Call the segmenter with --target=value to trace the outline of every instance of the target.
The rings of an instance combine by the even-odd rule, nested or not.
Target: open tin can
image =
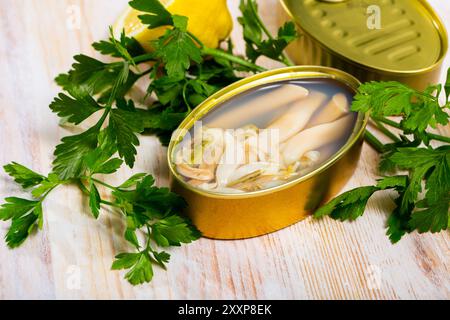
[[[325,201],[336,195],[353,174],[360,155],[367,118],[366,114],[349,113],[354,119],[343,144],[321,163],[308,172],[283,183],[265,189],[236,193],[224,193],[201,189],[187,182],[177,169],[175,157],[187,134],[193,131],[196,123],[226,109],[231,104],[252,92],[298,82],[312,83],[319,87],[327,81],[349,93],[349,102],[361,83],[356,78],[342,71],[330,68],[311,66],[300,66],[272,70],[249,77],[235,83],[214,94],[195,109],[182,123],[172,137],[168,151],[168,160],[170,171],[172,189],[184,197],[188,204],[186,212],[205,237],[220,239],[236,239],[254,237],[278,230],[300,221]],[[238,127],[243,120],[239,114],[227,118]]]
[[[295,22],[302,36],[288,47],[287,51],[290,58],[298,65],[321,65],[341,69],[353,75],[363,82],[370,81],[399,81],[422,91],[429,85],[438,82],[442,64],[448,49],[448,36],[444,25],[432,7],[424,0],[280,0],[280,23],[290,19]]]

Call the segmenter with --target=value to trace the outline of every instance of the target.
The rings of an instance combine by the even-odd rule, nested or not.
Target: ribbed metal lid
[[[426,69],[437,63],[447,51],[447,34],[440,20],[425,1],[415,0],[282,0],[284,6],[295,21],[304,31],[335,53],[363,65],[378,69],[396,72]]]

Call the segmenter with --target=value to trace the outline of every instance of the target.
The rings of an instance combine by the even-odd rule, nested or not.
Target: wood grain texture
[[[102,299],[300,299],[342,298],[347,299],[450,299],[450,269],[449,234],[445,232],[433,235],[409,235],[397,245],[391,245],[385,234],[386,209],[392,206],[390,195],[381,195],[372,200],[364,217],[353,223],[342,223],[327,219],[316,221],[310,219],[270,235],[239,241],[217,241],[202,239],[193,244],[171,251],[172,259],[167,271],[156,269],[154,282],[135,288],[122,279],[124,273],[109,271],[114,255],[127,247],[121,236],[123,226],[114,215],[104,212],[98,222],[90,217],[86,201],[75,187],[57,189],[45,203],[45,231],[35,235],[20,248],[12,251],[0,243],[0,299],[20,298]],[[68,132],[58,126],[58,119],[47,107],[58,90],[53,82],[54,75],[69,69],[74,54],[81,52],[92,54],[90,43],[106,36],[107,27],[126,5],[127,0],[0,0],[0,147],[0,164],[18,161],[38,171],[49,172],[54,145]],[[135,172],[152,172],[157,178],[158,185],[167,185],[167,167],[165,161],[165,151],[154,137],[143,137]],[[374,182],[377,154],[366,145],[359,166],[347,189]],[[260,1],[265,21],[276,30],[274,8],[277,0]],[[0,197],[21,193],[3,173],[0,177]],[[431,0],[445,22],[450,24],[450,5],[447,1]],[[240,27],[236,24],[233,34],[239,50],[243,50]],[[110,182],[121,181],[131,174],[130,170],[122,169]],[[230,0],[229,4],[236,18],[238,0]],[[0,235],[5,234],[8,224],[0,223]],[[80,11],[79,28],[72,16]],[[449,128],[441,128],[442,133],[449,134]],[[448,58],[444,69],[450,66]]]

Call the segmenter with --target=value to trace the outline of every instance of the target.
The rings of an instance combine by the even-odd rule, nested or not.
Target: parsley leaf
[[[39,186],[32,191],[32,194],[34,198],[39,198],[43,196],[43,195],[62,183],[64,182],[62,181],[61,181],[57,175],[52,173],[47,177],[43,180],[41,182]]]
[[[413,213],[409,222],[409,226],[413,229],[417,229],[420,233],[429,232],[433,233],[442,231],[447,229],[449,225],[449,209],[450,200],[449,189],[447,189],[447,193],[442,195],[442,198],[435,201],[431,202],[427,199],[421,200],[417,205],[418,210]]]
[[[186,71],[190,66],[192,61],[199,63],[202,61],[202,55],[201,51],[194,42],[187,32],[187,24],[188,22],[186,17],[178,16],[173,16],[174,24],[174,28],[166,31],[165,35],[156,41],[153,42],[155,48],[156,56],[161,59],[165,66],[168,76],[174,78],[179,79],[184,77]]]
[[[109,123],[111,133],[117,143],[117,147],[120,157],[124,159],[128,166],[133,167],[135,161],[135,157],[137,153],[136,146],[139,146],[139,140],[135,133],[141,133],[144,129],[143,123],[141,118],[137,117],[137,113],[134,111],[128,111],[121,109],[113,109],[111,111]]]
[[[314,215],[316,218],[320,218],[326,215],[330,215],[334,219],[343,221],[348,220],[352,221],[354,220],[363,214],[368,200],[375,192],[380,189],[376,187],[369,186],[367,187],[361,187],[347,192],[337,197],[316,211]]]
[[[168,188],[159,188],[154,185],[154,180],[152,176],[148,175],[139,181],[138,181],[134,190],[126,190],[118,189],[112,193],[123,206],[127,207],[127,204],[131,206],[129,211],[145,215],[149,219],[163,216],[167,214],[177,213],[186,206],[186,202],[177,194],[170,192]]]
[[[125,61],[117,63],[105,63],[85,55],[76,55],[74,58],[76,62],[72,65],[72,69],[66,74],[60,74],[55,80],[58,85],[72,94],[76,90],[92,95],[90,96],[100,95],[98,101],[102,103],[110,102],[111,97],[123,97],[140,77],[129,70],[129,62]]]
[[[89,205],[91,209],[91,211],[93,215],[96,219],[99,217],[101,198],[99,192],[94,182],[92,181],[91,180],[90,186],[90,190]]]
[[[15,182],[19,184],[25,189],[39,185],[45,177],[27,168],[26,167],[15,162],[4,166],[5,172],[9,174],[13,178]]]
[[[39,218],[39,214],[34,211],[26,215],[22,216],[18,218],[13,218],[11,225],[7,233],[5,238],[7,245],[11,248],[15,248],[21,245],[26,239],[34,230],[37,226],[37,223]]]
[[[145,173],[139,173],[134,175],[128,179],[117,188],[120,189],[126,189],[130,188],[134,186],[140,181],[148,174]]]
[[[72,65],[72,69],[66,74],[60,74],[55,80],[57,84],[66,90],[74,86],[84,86],[86,91],[93,95],[101,92],[113,84],[116,77],[116,72],[112,71],[108,66],[109,65],[98,60],[81,54],[74,56],[75,63]]]
[[[144,50],[136,39],[127,37],[124,31],[122,30],[119,40],[115,39],[111,27],[110,30],[110,37],[107,41],[103,40],[93,43],[92,46],[99,52],[104,55],[109,55],[113,57],[119,58],[123,58],[128,61],[132,63],[132,58],[140,55],[144,54]]]
[[[158,27],[163,26],[173,25],[172,16],[158,0],[133,0],[129,2],[130,6],[135,9],[142,12],[148,13],[150,14],[144,14],[139,16],[143,24],[148,25],[150,29]]]
[[[397,207],[393,211],[387,221],[387,228],[386,235],[388,236],[392,243],[396,243],[407,233],[412,231],[409,225],[411,219],[411,215],[414,208],[414,204],[409,204],[407,209],[401,209],[402,203],[404,203],[404,186],[397,188],[400,194],[394,201]]]
[[[101,174],[111,174],[117,172],[122,165],[123,164],[123,160],[117,158],[113,158],[105,162],[95,169],[94,173]]]
[[[61,181],[56,174],[50,174],[46,177],[14,162],[12,164],[5,166],[5,170],[18,183],[25,189],[32,188],[31,193],[34,199],[30,200],[14,197],[9,197],[5,199],[5,203],[0,206],[0,220],[11,220],[11,225],[5,237],[7,244],[12,248],[20,246],[36,227],[42,230],[43,224],[43,215],[42,204],[49,192],[59,185],[65,183],[65,181]]]
[[[373,81],[364,84],[360,86],[352,104],[352,110],[354,111],[369,112],[375,116],[390,116],[403,114],[408,115],[410,114],[412,110],[411,101],[415,91],[402,83],[394,82],[377,82]]]
[[[437,100],[433,100],[429,99],[419,104],[413,104],[413,110],[410,116],[403,121],[403,125],[405,129],[410,132],[418,131],[419,132],[424,132],[427,127],[429,126],[433,128],[437,128],[437,124],[446,125],[448,124],[448,116],[445,112],[440,106]]]
[[[179,246],[183,243],[189,243],[201,236],[200,233],[194,228],[183,218],[178,215],[172,215],[160,220],[156,223],[152,225],[153,236],[157,244],[162,247],[175,246]]]
[[[150,259],[149,255],[146,253],[141,253],[137,262],[125,276],[125,277],[132,285],[136,285],[151,281],[153,277],[153,268]]]
[[[449,168],[450,154],[450,147],[442,147],[437,149],[413,148],[399,148],[389,159],[399,167],[403,169],[411,170],[411,177],[409,186],[406,189],[401,208],[405,209],[410,203],[414,203],[422,189],[422,181],[427,180],[426,188],[428,189],[426,196],[430,201],[437,201],[440,195],[447,190],[447,194],[450,190],[450,172]]]
[[[53,163],[54,172],[58,174],[61,180],[67,180],[72,178],[76,178],[83,174],[86,168],[86,164],[84,158],[87,154],[95,149],[97,145],[97,137],[99,133],[99,129],[96,126],[80,134],[72,136],[64,137],[61,144],[56,147],[54,154],[56,158]]]
[[[388,177],[379,180],[377,186],[369,186],[356,188],[346,192],[335,198],[315,212],[314,215],[317,219],[327,215],[331,216],[334,219],[343,221],[348,220],[353,221],[363,214],[369,198],[376,192],[382,190],[404,187],[406,183],[405,176],[396,176],[392,177]]]
[[[122,254],[118,254],[115,258],[116,258],[112,266],[112,270],[117,270],[128,269],[135,265],[139,259],[141,254],[137,253],[120,253]]]
[[[137,253],[123,253],[117,256],[112,268],[116,270],[121,269],[132,269],[124,276],[133,284],[151,281],[152,263],[156,263],[163,267],[169,261],[170,255],[165,252],[159,252],[154,249],[153,243],[160,247],[179,246],[183,243],[189,243],[199,238],[201,234],[188,219],[179,215],[179,211],[184,208],[186,204],[180,196],[171,192],[166,188],[159,188],[154,185],[155,181],[153,176],[139,174],[132,177],[112,192],[115,199],[115,206],[119,208],[127,219],[127,228],[125,232],[125,239],[137,249],[141,248],[136,233],[142,228],[146,231],[144,234],[146,238],[145,248]],[[135,188],[130,190],[131,186]]]
[[[314,213],[314,218],[321,218],[327,215],[336,220],[345,221],[347,220],[354,221],[363,214],[368,201],[373,194],[378,191],[383,190],[393,189],[399,192],[405,189],[408,183],[408,176],[391,176],[379,180],[376,186],[368,186],[356,188],[346,192],[338,196],[327,204],[323,206]],[[394,211],[394,213],[388,222],[388,234],[392,235],[391,239],[396,239],[401,233],[400,237],[405,233],[401,230],[399,225],[403,223],[399,212]]]
[[[14,248],[20,246],[32,232],[37,225],[38,220],[42,214],[41,201],[32,201],[19,198],[11,197],[4,200],[7,202],[0,207],[0,219],[5,221],[8,220],[12,221],[11,225],[5,237],[6,242],[10,248]]]
[[[4,221],[9,220],[13,218],[19,218],[23,216],[33,210],[37,205],[39,201],[33,201],[14,197],[10,197],[5,199],[6,203],[0,207],[0,219]]]
[[[115,138],[109,129],[104,129],[99,133],[98,138],[98,147],[88,153],[84,157],[84,161],[91,175],[96,174],[111,174],[117,171],[123,163],[122,159],[115,158],[111,158],[117,151],[117,146],[115,142]]]
[[[101,109],[101,108],[93,98],[86,94],[83,99],[74,99],[63,93],[60,93],[54,100],[50,106],[50,109],[54,112],[60,117],[65,118],[70,122],[76,124],[76,125],[82,122],[88,118],[94,113]]]
[[[136,233],[136,228],[130,227],[128,227],[125,232],[124,235],[125,240],[126,240],[139,250],[141,246],[140,246]]]
[[[298,37],[295,25],[292,21],[287,22],[278,29],[277,37],[273,37],[265,27],[257,11],[258,7],[256,1],[252,0],[241,0],[239,8],[242,14],[242,16],[238,18],[238,22],[242,25],[244,38],[246,45],[246,54],[249,59],[254,62],[262,55],[274,60],[278,60],[290,65],[288,59],[284,56],[283,52],[288,45]],[[268,38],[264,40],[264,34]]]
[[[400,83],[391,81],[389,82],[369,82],[360,86],[352,104],[352,111],[369,112],[373,117],[396,116],[403,115],[402,128],[407,133],[415,133],[413,132],[423,133],[428,126],[436,128],[437,124],[447,125],[449,121],[448,116],[443,110],[439,103],[438,95],[441,90],[435,90],[435,87],[431,87],[432,90],[420,92]],[[435,91],[436,95],[431,94]]]

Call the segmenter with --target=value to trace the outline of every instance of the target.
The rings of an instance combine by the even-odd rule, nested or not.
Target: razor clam
[[[195,180],[210,181],[215,178],[214,177],[214,170],[211,170],[211,168],[197,168],[184,163],[176,164],[176,168],[178,173],[186,178],[194,179]]]
[[[334,95],[328,104],[317,113],[319,114],[314,115],[306,127],[307,128],[313,127],[322,124],[331,122],[336,120],[340,118],[349,112],[349,103],[347,98],[345,94],[339,93]]]
[[[353,118],[350,114],[333,122],[320,125],[302,131],[288,140],[282,147],[281,154],[285,165],[289,165],[299,160],[303,155],[309,151],[316,150],[323,146],[338,140],[344,136],[351,125]]]
[[[279,129],[279,141],[281,143],[287,140],[303,129],[308,123],[313,114],[325,103],[327,97],[325,94],[318,92],[314,92],[304,99],[296,101],[290,109],[280,117],[271,123],[266,129]]]
[[[224,145],[224,130],[219,128],[215,128],[203,127],[201,131],[200,138],[195,137],[194,146],[194,164],[217,164],[222,156]]]
[[[193,179],[189,180],[188,179],[187,183],[195,187],[199,187],[203,184],[205,184],[205,181]]]
[[[247,126],[237,129],[236,135],[238,139],[243,139],[244,141],[245,158],[244,160],[245,164],[252,163],[258,161],[258,144],[259,128],[254,125],[247,125]]]
[[[203,135],[202,135],[207,142],[204,144],[202,158],[202,164],[214,165],[213,166],[214,171],[223,154],[224,150],[224,130],[219,128],[208,128],[204,130]]]
[[[259,131],[258,140],[258,144],[257,149],[259,161],[266,162],[279,163],[280,161],[279,152],[280,148],[279,141],[279,132],[276,130],[271,130],[265,129]]]
[[[247,181],[252,181],[261,176],[262,172],[262,170],[258,170],[253,172],[252,172],[245,175],[236,180],[233,180],[227,184],[227,187],[234,187],[242,183],[249,182]]]
[[[216,181],[219,186],[226,186],[228,183],[230,177],[233,173],[241,164],[245,163],[245,147],[243,139],[237,139],[230,131],[226,130],[224,136],[224,151],[216,170]]]
[[[285,84],[266,93],[264,93],[250,101],[246,101],[243,105],[226,113],[221,115],[220,119],[213,120],[208,123],[209,127],[235,128],[237,119],[243,123],[250,123],[254,118],[258,118],[279,108],[289,104],[297,100],[300,100],[308,96],[309,92],[307,89],[298,85],[290,84]]]
[[[229,181],[227,185],[228,187],[251,180],[264,175],[276,176],[279,171],[278,165],[272,163],[264,162],[257,162],[253,163],[247,164],[240,167],[229,177]]]
[[[318,151],[312,150],[314,151],[309,151],[304,154],[301,158],[299,162],[300,166],[303,168],[307,168],[312,166],[317,163],[320,159],[321,153]]]
[[[262,175],[257,175],[257,176],[246,178],[248,179],[242,179],[242,181],[238,181],[234,184],[232,186],[233,188],[249,192],[264,189],[267,185],[268,183],[272,182],[277,179],[277,176]]]

